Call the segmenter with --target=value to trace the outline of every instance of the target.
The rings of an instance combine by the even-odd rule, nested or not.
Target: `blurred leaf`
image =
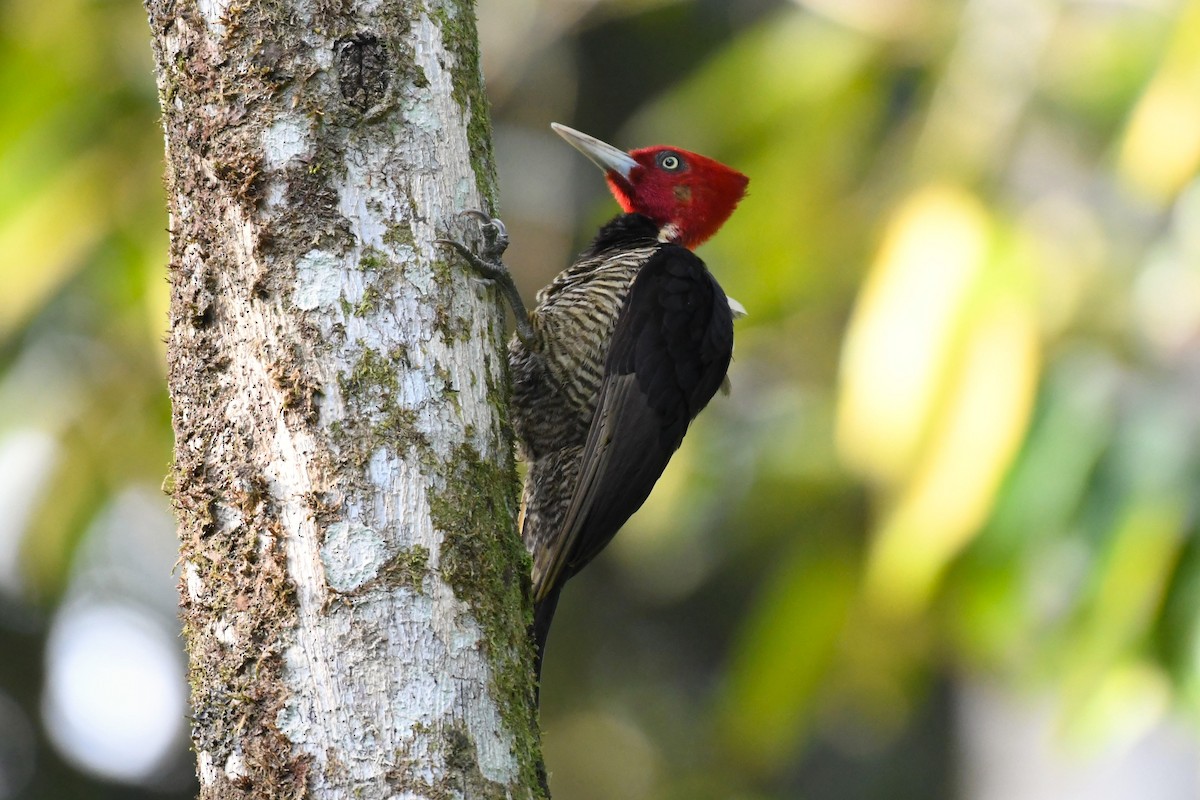
[[[954,349],[954,339],[974,284],[982,271],[988,245],[988,218],[975,198],[951,187],[932,187],[915,193],[897,208],[875,262],[862,289],[848,330],[842,365],[837,430],[842,457],[860,473],[886,486],[899,480],[912,469],[935,412],[941,411],[938,401],[942,380]]]
[[[5,255],[0,275],[6,290],[0,294],[0,337],[7,335],[26,318],[64,281],[84,265],[84,259],[108,226],[101,190],[103,177],[102,162],[94,157],[71,164],[52,182],[30,193],[19,210],[9,218],[0,218],[0,251]]]
[[[1137,102],[1121,143],[1120,169],[1130,183],[1154,197],[1164,200],[1174,195],[1195,177],[1200,161],[1200,2],[1191,0],[1186,3],[1175,28],[1162,67]]]
[[[720,729],[725,746],[740,760],[757,769],[774,767],[794,747],[810,725],[818,690],[832,659],[854,592],[854,565],[845,553],[819,553],[801,544],[779,565],[765,587],[760,600],[742,632],[721,702]]]

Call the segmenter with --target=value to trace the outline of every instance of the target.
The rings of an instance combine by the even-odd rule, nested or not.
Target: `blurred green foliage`
[[[87,523],[110,495],[136,479],[160,483],[169,460],[170,432],[161,341],[165,330],[165,216],[163,212],[161,138],[147,35],[140,9],[123,3],[58,0],[52,3],[7,2],[0,12],[0,94],[6,99],[0,130],[0,370],[0,438],[30,428],[53,435],[56,445],[36,493],[20,500],[32,505],[21,551],[25,592],[36,602],[49,602],[60,593],[74,547]]]
[[[480,6],[498,134],[554,146],[545,125],[554,118],[626,147],[668,142],[722,159],[751,176],[750,196],[702,255],[751,316],[739,323],[733,394],[709,407],[648,504],[604,557],[566,592],[547,662],[544,715],[549,763],[561,798],[951,797],[953,718],[946,686],[980,676],[1054,698],[1065,737],[1084,744],[1146,728],[1171,708],[1195,714],[1200,697],[1200,541],[1195,500],[1200,463],[1200,1],[1111,3],[1044,0],[860,0],[552,3],[495,1]],[[4,587],[2,605],[52,613],[83,530],[117,491],[164,475],[171,448],[161,340],[166,302],[162,156],[147,30],[139,6],[107,0],[9,0],[0,18],[0,452],[31,430],[51,436],[50,454],[23,465],[21,497],[0,491],[21,538],[19,582]],[[613,210],[596,175],[525,162],[502,164],[502,206],[515,238],[512,262],[536,283],[565,264],[590,225]],[[538,212],[515,186],[522,170],[554,183],[577,182],[590,210],[586,225]],[[36,717],[36,680],[6,687]]]

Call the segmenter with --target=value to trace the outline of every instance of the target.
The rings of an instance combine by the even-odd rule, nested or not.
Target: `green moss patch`
[[[483,642],[493,675],[493,696],[497,699],[505,728],[517,739],[513,749],[520,762],[521,783],[537,787],[540,762],[532,675],[533,647],[527,631],[532,621],[530,599],[530,560],[515,527],[516,479],[512,463],[498,464],[483,458],[473,447],[464,444],[456,448],[447,464],[445,489],[429,493],[432,523],[444,536],[440,556],[440,572],[458,598],[471,608],[483,629]]]

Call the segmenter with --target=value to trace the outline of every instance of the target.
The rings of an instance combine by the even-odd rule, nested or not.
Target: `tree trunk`
[[[195,744],[203,798],[522,798],[538,796],[539,747],[527,637],[529,567],[515,527],[516,483],[507,424],[502,317],[493,291],[440,249],[434,238],[468,234],[457,211],[493,206],[494,174],[470,0],[265,0],[258,2],[147,0],[157,59],[166,140],[171,239],[171,328],[168,357],[176,439],[173,494],[180,518],[182,618],[190,659]]]

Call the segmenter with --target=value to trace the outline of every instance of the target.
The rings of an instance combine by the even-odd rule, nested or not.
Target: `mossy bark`
[[[506,418],[502,319],[493,291],[439,250],[436,237],[470,238],[458,211],[493,206],[494,172],[471,2],[399,0],[264,0],[260,2],[146,0],[157,58],[166,145],[171,237],[171,329],[168,353],[176,442],[172,488],[181,526],[181,613],[190,660],[195,744],[203,797],[538,798],[540,754],[526,626],[529,618],[528,564],[515,527],[516,483]]]

